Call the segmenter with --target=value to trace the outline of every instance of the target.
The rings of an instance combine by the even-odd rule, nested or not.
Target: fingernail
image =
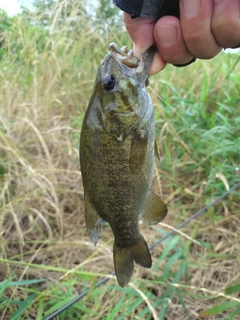
[[[183,0],[183,7],[184,13],[186,17],[191,18],[195,17],[198,13],[200,9],[201,4],[201,0]]]
[[[157,32],[160,42],[164,47],[169,47],[171,46],[176,42],[177,38],[177,28],[173,26],[169,25],[162,25],[158,28]]]

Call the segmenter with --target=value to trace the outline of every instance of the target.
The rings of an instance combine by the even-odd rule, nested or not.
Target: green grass
[[[239,190],[235,191],[200,217],[183,228],[181,233],[169,238],[153,250],[153,267],[149,270],[136,266],[131,283],[123,289],[118,286],[115,278],[111,276],[107,283],[96,289],[94,284],[113,271],[112,252],[112,234],[108,225],[104,225],[98,246],[94,247],[87,235],[84,222],[83,203],[83,191],[79,169],[78,149],[80,128],[89,99],[98,67],[107,50],[108,43],[113,41],[120,45],[131,44],[127,34],[122,31],[122,26],[104,26],[93,22],[82,14],[79,23],[70,32],[68,19],[63,24],[56,12],[52,33],[36,25],[30,26],[26,19],[21,16],[13,18],[2,33],[5,41],[1,43],[0,66],[0,214],[1,253],[0,264],[0,319],[43,319],[88,288],[89,292],[84,298],[62,313],[58,319],[196,319],[202,315],[210,319],[240,319],[240,276],[239,272],[240,256],[239,236],[240,232]],[[240,180],[240,68],[237,55],[222,54],[210,61],[199,61],[186,68],[167,67],[163,72],[151,78],[149,90],[155,105],[157,126],[156,136],[163,162],[156,162],[153,189],[168,203],[169,213],[163,224],[149,228],[141,226],[142,232],[150,245],[224,192]]]

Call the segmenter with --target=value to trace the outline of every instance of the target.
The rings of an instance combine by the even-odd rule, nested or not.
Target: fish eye
[[[114,88],[116,81],[115,77],[113,75],[109,75],[103,80],[102,84],[104,88],[106,91],[110,91]]]

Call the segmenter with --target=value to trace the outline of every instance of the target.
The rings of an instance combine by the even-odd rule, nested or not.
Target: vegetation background
[[[112,234],[108,225],[104,225],[98,245],[94,247],[86,233],[83,209],[83,191],[79,166],[79,135],[83,118],[89,99],[99,64],[106,53],[108,43],[114,41],[120,46],[127,44],[132,45],[121,21],[121,13],[107,0],[98,1],[96,7],[86,0],[36,0],[32,12],[24,8],[20,15],[10,18],[1,10],[0,19],[0,240],[1,247],[0,266],[0,319],[43,319],[85,290],[90,287],[88,295],[61,314],[57,319],[205,319],[240,319],[240,203],[238,189],[197,219],[191,222],[178,233],[162,243],[153,250],[153,266],[149,271],[136,265],[131,284],[121,289],[113,276],[105,285],[95,289],[96,282],[112,272]],[[239,56],[223,53],[211,61],[199,61],[186,68],[167,67],[163,72],[151,78],[149,90],[155,104],[157,126],[156,135],[163,161],[156,164],[153,188],[168,204],[169,214],[163,223],[150,228],[140,226],[145,237],[150,245],[223,193],[240,180],[240,75]]]

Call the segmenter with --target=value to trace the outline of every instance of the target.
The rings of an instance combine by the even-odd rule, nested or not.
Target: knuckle
[[[194,43],[201,40],[203,36],[202,33],[198,32],[189,31],[185,31],[184,33],[183,31],[183,37],[186,44],[190,43]]]
[[[189,52],[194,56],[201,59],[211,59],[217,55],[221,50],[221,48],[211,42],[207,41],[205,42],[201,42],[200,44],[191,46],[188,47]]]
[[[231,47],[235,46],[240,43],[240,21],[239,14],[236,10],[236,12],[229,14],[215,14],[212,19],[211,28],[211,30],[217,42],[220,46],[225,48],[227,47]]]
[[[222,25],[219,25],[214,27],[213,26],[212,31],[214,36],[217,42],[220,46],[224,48],[227,47],[232,47],[240,43],[240,26],[236,27],[236,25],[232,25],[227,28],[226,27]]]
[[[169,63],[176,64],[185,64],[191,60],[192,58],[193,57],[189,54],[177,54],[173,56],[166,55],[165,61]]]

